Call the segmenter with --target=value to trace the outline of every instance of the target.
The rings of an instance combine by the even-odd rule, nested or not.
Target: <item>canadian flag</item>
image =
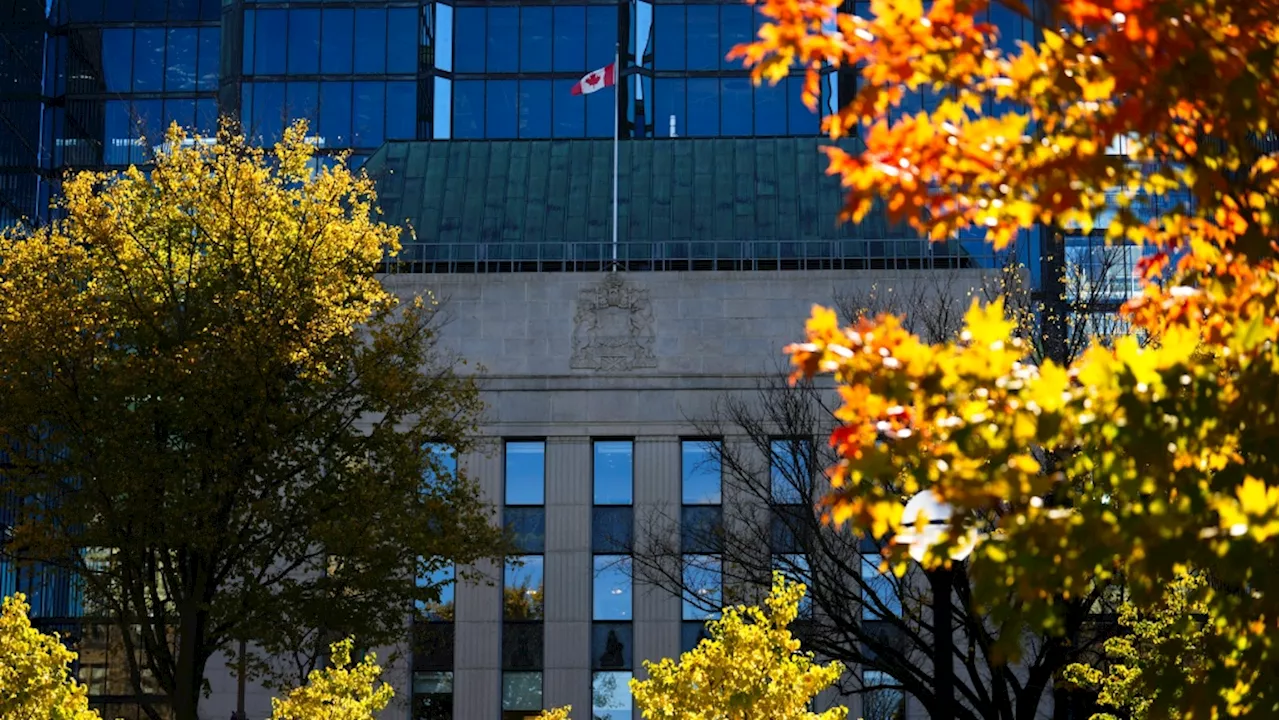
[[[582,77],[571,89],[571,95],[581,95],[590,94],[603,88],[615,85],[615,62]]]

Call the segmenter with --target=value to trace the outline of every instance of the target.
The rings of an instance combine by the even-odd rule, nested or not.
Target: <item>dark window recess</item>
[[[594,553],[615,554],[625,554],[631,552],[633,545],[633,508],[629,506],[615,506],[611,507],[593,507],[592,536],[592,548]]]
[[[681,652],[687,652],[695,648],[702,640],[711,637],[704,622],[698,621],[684,621],[681,625]]]
[[[508,507],[503,510],[505,526],[513,533],[516,547],[521,553],[542,553],[545,546],[545,511],[543,507]]]
[[[681,530],[681,548],[683,553],[714,554],[722,552],[724,544],[724,538],[721,505],[703,506],[694,505],[682,507]]]
[[[592,627],[592,670],[628,670],[632,668],[633,628],[631,623],[594,623]]]
[[[815,520],[812,515],[814,510],[802,505],[782,505],[773,507],[771,514],[771,552],[777,554],[804,552],[805,542],[809,536],[811,525]]]
[[[539,622],[508,622],[503,624],[502,633],[502,669],[519,670],[542,669],[543,660],[543,641],[544,625]]]
[[[449,622],[427,622],[415,624],[412,631],[413,643],[412,653],[414,671],[447,670],[454,668],[455,625]]]

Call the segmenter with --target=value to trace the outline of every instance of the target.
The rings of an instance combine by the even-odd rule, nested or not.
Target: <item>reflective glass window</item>
[[[131,149],[130,162],[135,163],[145,163],[151,160],[151,150],[159,145],[163,139],[163,102],[159,100],[135,100],[132,109],[134,115],[136,127],[134,136],[143,141],[133,145]]]
[[[682,619],[687,620],[703,620],[718,617],[721,607],[722,570],[720,557],[711,555],[685,555],[683,565],[683,580]]]
[[[554,10],[554,31],[553,66],[555,71],[580,71],[586,68],[585,56],[586,40],[586,9],[581,6],[556,6]]]
[[[67,0],[62,4],[68,12],[67,16],[70,22],[89,22],[103,19],[103,0]]]
[[[251,74],[254,62],[254,39],[256,24],[256,10],[246,10],[243,15],[242,56],[242,72],[246,74]]]
[[[416,83],[412,81],[403,81],[399,82],[388,82],[386,86],[386,140],[407,140],[415,138],[416,111]]]
[[[484,136],[484,103],[485,83],[481,81],[456,81],[453,85],[453,99],[452,130],[454,138],[480,138]]]
[[[551,136],[551,80],[522,80],[519,84],[519,136],[523,138],[547,138]]]
[[[586,135],[590,137],[612,137],[614,131],[615,113],[614,105],[617,101],[616,87],[584,96],[587,116]]]
[[[422,448],[426,456],[426,463],[423,474],[424,483],[431,484],[435,483],[437,479],[447,481],[457,474],[457,456],[456,449],[445,443],[425,443]]]
[[[504,565],[503,591],[504,601],[503,620],[539,620],[543,618],[544,602],[543,587],[543,557],[539,555],[525,555],[511,558]]]
[[[542,553],[545,546],[545,511],[543,507],[537,506],[516,506],[503,508],[504,523],[514,536],[513,541],[515,546],[519,551],[529,553]]]
[[[586,37],[586,69],[600,68],[614,61],[617,51],[618,23],[617,18],[618,4],[609,5],[589,6],[587,10]]]
[[[218,114],[217,101],[211,98],[196,100],[195,116],[196,130],[202,137],[212,137],[217,131]]]
[[[168,32],[167,43],[168,47],[165,74],[165,89],[169,91],[187,91],[196,89],[198,46],[198,30],[194,28],[170,28]]]
[[[593,502],[597,505],[626,505],[632,503],[633,481],[633,442],[628,440],[598,440],[593,443],[593,485],[594,489]]]
[[[420,588],[430,588],[437,593],[436,599],[432,601],[414,603],[421,618],[433,622],[447,622],[455,620],[454,605],[456,578],[455,568],[452,562],[430,570],[420,569],[415,579],[416,586]]]
[[[543,663],[544,624],[540,622],[508,622],[502,626],[502,653],[501,662],[504,670],[525,670],[540,669]]]
[[[412,679],[412,697],[410,705],[411,720],[446,720],[453,717],[453,673],[449,671],[421,672],[414,671]]]
[[[132,83],[133,31],[125,29],[107,29],[102,31],[102,64],[105,89],[110,92],[129,92]]]
[[[296,9],[290,11],[287,54],[288,72],[292,74],[310,74],[319,72],[319,62],[321,30],[320,23],[320,9]]]
[[[723,548],[722,507],[717,505],[694,505],[683,507],[681,517],[681,548],[684,553],[719,553]]]
[[[721,134],[725,136],[752,136],[752,83],[748,77],[721,78]]]
[[[632,702],[629,685],[632,676],[631,672],[595,672],[592,678],[592,708],[591,717],[595,720],[629,720],[632,716]]]
[[[163,132],[167,132],[171,124],[175,122],[186,131],[192,129],[195,123],[195,99],[170,99],[164,101],[163,122]]]
[[[518,120],[517,105],[516,80],[491,80],[486,83],[486,119],[484,136],[490,138],[516,138]]]
[[[685,26],[685,6],[679,5],[655,4],[653,8],[654,46],[654,67],[658,70],[684,70],[686,45]]]
[[[520,69],[525,72],[542,72],[552,70],[552,22],[553,12],[552,8],[544,6],[521,7],[521,22]]]
[[[315,82],[289,82],[286,87],[285,109],[287,122],[291,122],[298,119],[305,119],[309,122],[308,133],[313,135],[317,133],[318,125],[319,84]]]
[[[325,8],[322,13],[321,72],[327,74],[342,74],[352,72],[353,39],[352,30],[354,19],[354,11],[350,9]]]
[[[190,21],[200,19],[200,0],[168,0],[168,20],[172,21],[177,20],[183,20]]]
[[[454,26],[454,71],[462,73],[473,72],[485,72],[486,28],[486,9],[482,7],[459,7],[454,10],[455,19]]]
[[[162,87],[165,63],[164,51],[165,49],[166,33],[164,29],[140,29],[134,32],[134,53],[133,86],[134,91],[145,92],[160,91]]]
[[[789,135],[816,135],[819,131],[819,116],[805,106],[801,97],[804,78],[792,76],[786,80],[789,128]]]
[[[901,616],[901,604],[896,585],[896,581],[890,572],[881,572],[880,567],[881,559],[880,555],[865,555],[862,560],[862,577],[864,593],[869,592],[873,595],[874,601],[870,598],[864,600],[862,615],[864,619],[880,619],[886,614]]]
[[[755,105],[755,123],[754,134],[758,136],[782,136],[787,134],[787,84],[785,80],[776,86],[770,86],[766,81],[753,88]]]
[[[319,131],[326,147],[349,147],[351,140],[352,91],[351,82],[333,81],[320,83],[320,114]]]
[[[518,718],[534,714],[542,709],[542,672],[504,672],[502,679],[502,707],[505,720],[508,716]]]
[[[218,86],[220,55],[220,28],[199,28],[199,40],[197,70],[197,90],[204,91],[216,90]]]
[[[593,620],[631,621],[632,616],[631,560],[627,555],[595,555],[593,559]]]
[[[794,553],[802,551],[805,546],[805,541],[811,537],[811,528],[816,519],[812,508],[806,505],[777,505],[771,509],[770,548],[773,553]]]
[[[435,77],[433,88],[433,117],[432,138],[439,139],[446,139],[452,137],[452,81],[446,78]]]
[[[862,681],[864,690],[860,695],[862,706],[861,717],[865,720],[906,720],[906,697],[898,681],[890,675],[881,671],[863,670]]]
[[[770,442],[770,467],[771,493],[774,502],[780,504],[802,504],[812,481],[809,443],[802,439],[777,439]]]
[[[692,651],[704,639],[708,639],[710,635],[703,621],[683,621],[681,624],[681,653]]]
[[[256,15],[256,26],[254,42],[254,60],[251,72],[255,74],[283,74],[286,69],[286,51],[287,23],[288,13],[284,10],[257,10]]]
[[[682,444],[681,466],[682,470],[682,503],[689,505],[696,504],[719,504],[721,500],[721,479],[720,440],[684,440]]]
[[[505,504],[510,505],[542,505],[544,501],[545,467],[545,443],[541,441],[508,441],[505,446]]]
[[[692,70],[712,70],[720,67],[719,16],[720,5],[691,5],[686,8],[687,54],[686,68]]]
[[[654,86],[655,128],[669,128],[669,118],[674,116],[676,123],[676,134],[680,136],[687,135],[685,108],[685,79],[655,78]],[[665,136],[666,132],[660,133]]]
[[[166,18],[166,13],[168,0],[135,0],[135,8],[134,19],[142,21],[164,21]]]
[[[453,71],[453,37],[454,33],[453,6],[442,3],[433,3],[435,11],[434,41],[435,45],[435,66],[440,70]]]
[[[491,73],[498,72],[516,72],[519,68],[520,26],[520,7],[490,7],[488,11],[487,19],[486,52],[486,71]]]
[[[754,8],[745,4],[726,4],[721,8],[720,19],[720,47],[721,67],[727,69],[743,69],[743,59],[728,60],[727,56],[737,44],[750,42],[754,35]]]
[[[105,5],[102,19],[110,21],[125,21],[133,19],[134,9],[134,0],[105,0]]]
[[[709,137],[718,135],[720,118],[719,99],[720,81],[714,78],[690,78],[687,82],[687,103],[686,135],[693,137]]]
[[[592,624],[592,668],[596,670],[629,670],[632,666],[633,632],[632,624],[628,622],[600,622]]]
[[[355,11],[355,43],[354,72],[358,74],[380,74],[386,72],[386,55],[387,51],[386,24],[387,18],[385,9],[366,9],[362,8]]]
[[[562,80],[553,84],[552,94],[553,106],[553,133],[555,137],[583,137],[585,133],[585,104],[583,96],[574,96],[570,94],[570,89],[577,80]]]
[[[391,73],[414,73],[417,69],[418,35],[418,10],[414,8],[392,8],[387,11],[387,33],[386,44],[387,49],[386,72]]]
[[[263,144],[270,145],[278,141],[282,133],[285,84],[280,82],[260,82],[251,84],[253,88],[253,112],[249,134],[256,137],[261,137]]]
[[[633,509],[629,506],[598,506],[593,508],[592,531],[592,552],[615,554],[631,552],[633,544]]]
[[[381,82],[354,82],[353,87],[353,107],[354,111],[352,141],[353,147],[364,148],[376,148],[384,142],[385,104],[385,84]]]

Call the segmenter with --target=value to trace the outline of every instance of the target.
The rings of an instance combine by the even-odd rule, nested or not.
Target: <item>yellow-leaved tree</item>
[[[1140,608],[1156,605],[1167,586],[1188,569],[1206,573],[1211,581],[1188,591],[1188,603],[1201,604],[1217,632],[1206,636],[1199,688],[1185,688],[1187,674],[1167,664],[1144,668],[1138,690],[1153,698],[1150,715],[1274,717],[1278,709],[1278,481],[1277,220],[1280,203],[1276,133],[1280,7],[1275,0],[1060,0],[1030,9],[1018,0],[998,1],[1039,23],[1037,42],[1002,48],[986,0],[870,0],[855,14],[836,12],[841,0],[766,0],[759,41],[738,48],[758,80],[776,80],[798,66],[806,70],[805,101],[814,107],[824,66],[849,67],[859,75],[857,95],[823,124],[833,138],[857,132],[857,150],[829,149],[830,169],[849,189],[844,216],[857,222],[882,198],[892,217],[937,240],[977,227],[999,248],[1024,230],[1042,229],[1047,253],[1060,252],[1064,228],[1087,234],[1098,224],[1109,243],[1142,243],[1150,253],[1137,269],[1145,288],[1120,310],[1134,334],[1112,344],[1094,343],[1075,360],[1030,362],[1029,348],[997,303],[971,309],[959,340],[925,343],[888,315],[840,327],[833,312],[815,308],[804,342],[790,348],[798,375],[832,374],[843,398],[831,443],[841,455],[827,504],[830,519],[885,535],[899,529],[904,499],[928,488],[953,508],[949,536],[980,535],[970,566],[977,601],[1005,629],[1006,649],[1016,653],[1024,624],[1061,628],[1055,597],[1087,593],[1099,580],[1122,578]],[[911,91],[927,91],[937,101],[915,114],[896,112]],[[1013,589],[1019,602],[994,604]],[[946,547],[928,562],[946,562]]]
[[[7,720],[99,720],[99,714],[88,707],[87,690],[70,675],[70,667],[77,655],[64,646],[56,635],[47,635],[32,626],[27,614],[29,609],[24,594],[3,598],[3,606],[0,610],[0,718]]]
[[[379,682],[381,670],[372,654],[368,654],[356,665],[350,667],[353,640],[347,639],[330,645],[330,667],[311,671],[306,685],[290,691],[284,699],[272,698],[272,720],[374,720],[379,712],[387,706],[393,696],[393,688],[388,684]]]

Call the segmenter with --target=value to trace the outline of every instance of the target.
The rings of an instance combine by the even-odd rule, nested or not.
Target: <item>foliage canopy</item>
[[[29,609],[23,594],[3,598],[3,606],[0,610],[0,717],[12,720],[99,720],[98,713],[89,709],[86,689],[71,676],[71,665],[76,659],[75,653],[65,647],[56,636],[47,635],[32,627],[27,613]]]

